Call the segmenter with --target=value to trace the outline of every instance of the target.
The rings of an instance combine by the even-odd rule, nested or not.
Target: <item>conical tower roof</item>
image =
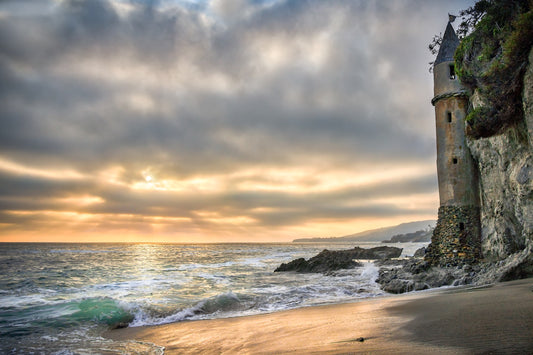
[[[460,42],[458,37],[455,32],[450,22],[448,22],[437,57],[434,63],[434,67],[435,66],[443,62],[452,61],[454,60],[454,54]]]

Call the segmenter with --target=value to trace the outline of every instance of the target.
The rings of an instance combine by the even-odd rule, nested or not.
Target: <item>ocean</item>
[[[327,275],[317,274],[273,273],[279,264],[301,257],[310,258],[324,249],[337,250],[354,248],[354,244],[289,243],[281,244],[69,244],[41,243],[0,243],[0,354],[163,354],[164,350],[154,344],[131,341],[119,342],[106,339],[102,335],[107,329],[119,325],[132,327],[202,319],[222,318],[266,313],[308,306],[347,302],[383,294],[375,280],[379,270],[370,260],[357,269],[335,271]],[[412,255],[414,251],[427,243],[388,244],[404,248],[402,256]],[[384,244],[360,242],[357,246],[370,247]]]

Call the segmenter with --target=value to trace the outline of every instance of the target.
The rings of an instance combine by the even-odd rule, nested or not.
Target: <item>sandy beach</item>
[[[184,322],[155,326],[128,328],[109,331],[105,336],[117,340],[133,340],[149,342],[165,347],[165,354],[269,354],[273,353],[310,354],[344,354],[361,353],[396,354],[533,354],[533,277],[484,287],[436,290],[425,292],[367,299],[352,303],[303,308],[269,314],[234,318]]]

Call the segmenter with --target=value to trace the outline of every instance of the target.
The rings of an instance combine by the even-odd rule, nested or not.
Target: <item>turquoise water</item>
[[[382,294],[374,280],[378,269],[369,261],[363,268],[339,271],[330,275],[312,274],[272,273],[279,264],[300,257],[309,258],[324,249],[348,249],[355,245],[287,244],[216,244],[194,245],[172,244],[59,244],[3,243],[0,247],[0,353],[23,354],[161,354],[163,349],[153,344],[130,342],[114,342],[100,336],[109,327],[152,325],[189,320],[226,317],[264,313],[313,305],[343,302]],[[403,243],[404,255],[411,255],[422,243]],[[377,243],[359,243],[363,247],[371,247]]]

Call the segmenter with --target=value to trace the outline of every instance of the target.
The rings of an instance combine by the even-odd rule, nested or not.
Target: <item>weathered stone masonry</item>
[[[459,41],[452,26],[448,23],[439,52],[434,64],[434,96],[432,103],[435,107],[437,150],[437,164],[440,205],[437,225],[433,234],[431,243],[426,254],[426,260],[433,264],[442,265],[455,265],[475,263],[481,256],[481,234],[480,221],[479,182],[477,168],[466,142],[465,131],[465,119],[469,102],[468,95],[455,74],[454,60],[453,56],[458,45]]]
[[[474,263],[481,258],[480,221],[480,208],[476,206],[440,206],[438,214],[438,222],[433,234],[431,243],[428,250],[426,259],[436,264],[454,266],[465,263],[470,264]]]

